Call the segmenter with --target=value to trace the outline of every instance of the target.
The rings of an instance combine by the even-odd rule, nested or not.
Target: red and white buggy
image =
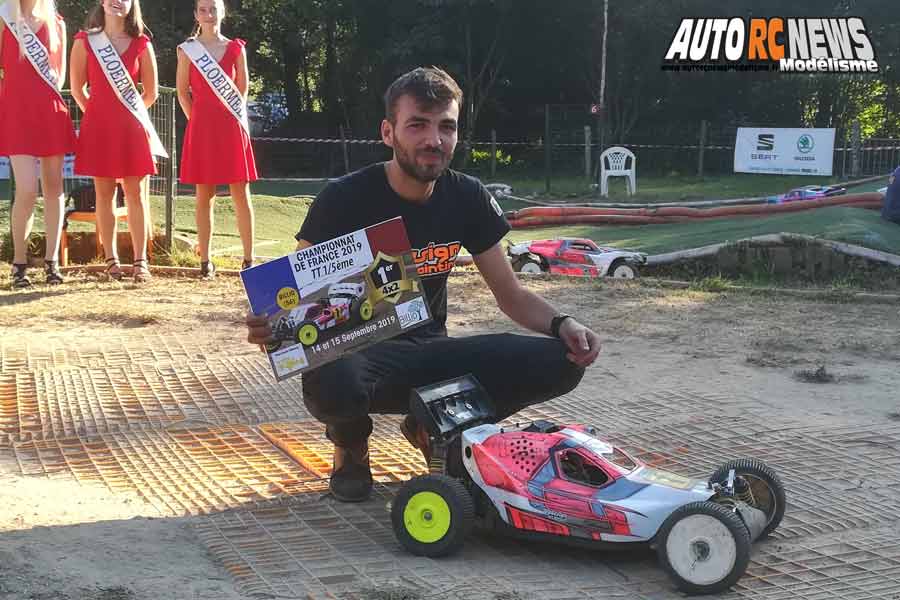
[[[640,269],[648,261],[645,253],[600,246],[590,239],[584,238],[558,238],[527,241],[507,246],[507,253],[515,271],[530,274],[548,273],[588,277],[608,277],[632,279],[638,276]]]
[[[362,322],[367,321],[373,317],[373,306],[366,293],[366,286],[362,283],[335,283],[330,286],[325,297],[315,302],[302,304],[277,319],[272,326],[274,341],[266,345],[270,352],[278,349],[283,342],[300,343],[307,347],[319,341],[320,333],[340,325],[351,322],[355,318]]]
[[[594,436],[594,429],[578,425],[559,425],[540,420],[523,428],[509,429],[492,423],[492,403],[474,377],[468,376],[414,390],[411,400],[412,414],[428,429],[432,448],[431,474],[406,481],[391,504],[392,523],[399,542],[412,553],[432,557],[443,556],[459,550],[474,524],[517,536],[594,547],[621,548],[623,544],[648,544],[657,550],[660,561],[683,592],[698,594],[714,593],[727,589],[743,575],[749,561],[751,542],[768,535],[779,525],[785,510],[785,490],[777,475],[765,464],[748,458],[724,463],[706,480],[692,479],[650,467],[616,447]]]

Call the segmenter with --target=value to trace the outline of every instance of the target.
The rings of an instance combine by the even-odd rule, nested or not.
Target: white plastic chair
[[[600,192],[602,196],[608,196],[608,177],[626,177],[628,193],[633,196],[636,192],[636,162],[635,155],[629,150],[623,147],[615,146],[607,149],[600,156]],[[629,158],[630,160],[630,168],[625,168]],[[607,170],[607,160],[610,164]]]

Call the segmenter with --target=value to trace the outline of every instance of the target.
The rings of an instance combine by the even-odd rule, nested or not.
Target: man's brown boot
[[[333,468],[330,480],[330,490],[333,496],[342,502],[358,502],[366,500],[370,495],[373,485],[373,481],[369,464],[368,444],[366,440],[362,444],[351,447],[335,446]]]
[[[413,415],[407,414],[400,425],[401,432],[411,445],[422,452],[426,465],[430,466],[431,456],[431,449],[429,436],[427,431],[424,426],[420,425]]]

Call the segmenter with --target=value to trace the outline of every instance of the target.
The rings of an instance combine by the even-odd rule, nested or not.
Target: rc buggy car
[[[514,271],[526,273],[540,273],[545,272],[575,276],[633,278],[639,274],[639,267],[646,264],[647,256],[641,253],[599,246],[590,239],[561,238],[525,242],[509,245],[508,252]]]
[[[272,327],[274,341],[266,345],[269,351],[277,350],[284,341],[298,342],[306,346],[311,346],[319,340],[320,333],[337,326],[351,322],[355,318],[362,322],[370,320],[373,315],[373,306],[366,293],[365,284],[345,283],[335,283],[330,286],[326,297],[316,302],[302,304],[277,319]]]
[[[771,197],[768,203],[780,203],[829,197],[837,195],[842,195],[846,193],[846,188],[838,186],[825,186],[809,185],[800,188],[796,188],[782,195]]]
[[[413,415],[429,432],[432,456],[429,473],[404,483],[391,505],[392,525],[400,545],[416,555],[439,557],[458,551],[474,524],[532,540],[545,540],[602,548],[620,548],[624,545],[647,544],[656,549],[661,563],[683,592],[697,594],[716,593],[731,587],[743,574],[749,562],[751,542],[772,533],[780,523],[785,509],[785,490],[775,471],[757,460],[742,459],[724,463],[706,480],[696,480],[653,468],[595,436],[593,428],[537,421],[523,428],[505,428],[493,423],[492,402],[475,378],[468,376],[413,390],[410,407]]]

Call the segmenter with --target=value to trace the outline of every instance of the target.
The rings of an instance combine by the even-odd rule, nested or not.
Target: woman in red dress
[[[40,177],[43,193],[46,249],[45,256],[45,275],[47,284],[58,284],[64,282],[56,263],[59,247],[64,202],[63,189],[63,163],[65,154],[75,150],[75,134],[66,104],[61,97],[39,73],[26,56],[16,37],[0,18],[0,66],[2,73],[0,80],[0,156],[9,156],[16,185],[11,217],[14,252],[12,283],[15,288],[28,287],[31,283],[26,274],[28,241],[33,223],[33,212],[38,193],[38,160],[40,164]],[[56,13],[53,0],[8,0],[9,17],[19,31],[26,25],[35,33],[50,54],[50,64],[61,87],[65,78],[66,30],[64,21]]]
[[[73,97],[84,112],[79,132],[75,164],[75,173],[94,177],[97,222],[107,264],[107,273],[111,279],[122,279],[116,245],[117,221],[113,212],[116,184],[120,180],[125,192],[128,222],[134,251],[133,272],[135,282],[147,281],[150,277],[146,256],[149,215],[149,199],[143,197],[144,178],[157,172],[147,131],[123,104],[110,84],[89,42],[89,35],[101,31],[106,34],[134,83],[143,85],[142,100],[148,109],[158,98],[158,79],[155,55],[149,38],[145,35],[139,0],[103,0],[89,15],[85,28],[75,36],[71,58],[70,79]]]
[[[188,122],[183,145],[180,175],[181,182],[196,185],[196,214],[201,262],[201,274],[205,279],[214,277],[215,267],[210,258],[210,245],[213,227],[213,205],[217,185],[229,185],[236,212],[238,226],[243,248],[243,269],[253,264],[254,217],[248,183],[257,180],[255,161],[248,133],[208,84],[183,50],[179,46],[176,85],[180,104]],[[195,0],[195,17],[200,25],[194,37],[217,63],[221,71],[233,81],[245,105],[248,85],[248,72],[243,40],[226,38],[220,32],[221,22],[225,15],[225,7],[222,0]]]

